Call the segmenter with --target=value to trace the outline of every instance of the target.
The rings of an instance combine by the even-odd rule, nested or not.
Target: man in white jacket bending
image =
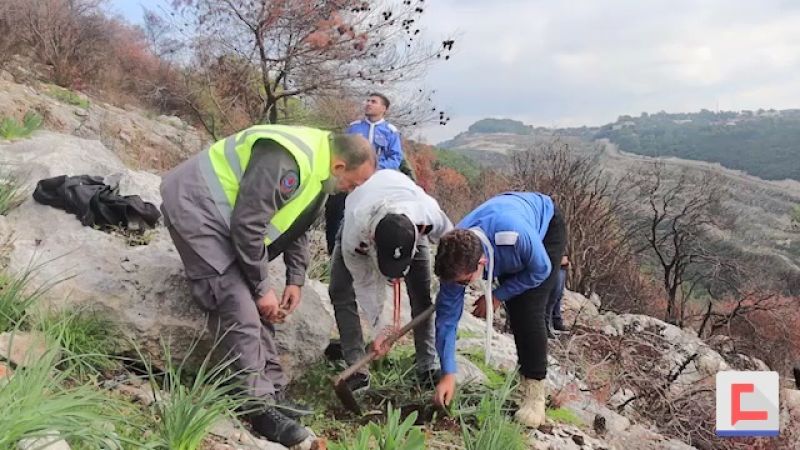
[[[334,309],[345,361],[351,365],[365,354],[364,342],[358,308],[359,304],[366,315],[366,320],[380,337],[384,329],[380,321],[389,281],[404,278],[409,296],[412,318],[424,311],[431,305],[431,274],[429,242],[437,243],[441,235],[452,229],[452,224],[435,199],[428,195],[407,176],[398,171],[385,169],[377,172],[347,197],[343,223],[333,251],[329,293]],[[433,387],[438,380],[433,318],[414,329],[417,377],[421,385]],[[366,370],[346,380],[353,393],[369,388],[369,374]]]

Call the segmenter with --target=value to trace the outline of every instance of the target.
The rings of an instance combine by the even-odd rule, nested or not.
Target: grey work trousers
[[[329,288],[329,295],[334,309],[337,326],[339,331],[343,355],[349,366],[365,355],[363,334],[357,305],[352,276],[344,262],[341,247],[341,241],[337,239],[332,256],[331,277]],[[431,272],[429,247],[426,242],[421,242],[418,246],[405,280],[411,308],[411,316],[415,317],[426,310],[432,304],[431,293]],[[431,318],[414,329],[415,358],[417,372],[423,372],[437,368],[434,335],[434,322]]]
[[[235,371],[239,372],[244,394],[256,398],[273,399],[274,395],[286,386],[286,378],[281,367],[274,339],[274,329],[272,325],[262,322],[252,294],[237,264],[235,262],[220,275],[189,280],[192,298],[200,308],[207,312],[207,326],[215,340],[219,339],[218,349],[226,358],[236,358],[232,366]],[[184,264],[204,264],[201,260],[172,227],[168,227],[174,242]]]

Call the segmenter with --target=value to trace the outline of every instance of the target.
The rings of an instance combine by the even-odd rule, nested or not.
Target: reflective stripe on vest
[[[275,125],[260,125],[249,128],[215,143],[200,156],[200,168],[215,203],[227,227],[230,228],[230,219],[238,194],[239,184],[249,163],[253,145],[260,139],[271,139],[290,152],[298,165],[300,185],[288,200],[274,215],[266,229],[265,244],[269,245],[285,232],[322,191],[322,184],[329,176],[330,152],[328,132],[309,128]]]

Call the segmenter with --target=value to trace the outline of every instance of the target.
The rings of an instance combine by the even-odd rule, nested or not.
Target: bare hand
[[[485,295],[481,295],[477,300],[474,305],[472,312],[472,315],[479,318],[486,318],[487,313],[486,308],[486,304]],[[500,306],[501,302],[497,299],[493,297],[492,301],[494,311],[496,312]]]
[[[280,318],[280,306],[273,290],[269,289],[263,296],[256,301],[256,305],[259,313],[263,319],[269,322],[274,323],[278,322]]]
[[[296,285],[287,285],[284,290],[280,307],[285,311],[286,315],[290,314],[299,306],[301,299],[301,287]]]
[[[445,407],[449,405],[452,400],[455,393],[456,385],[456,379],[455,374],[446,374],[442,376],[435,389],[433,401],[438,406]]]
[[[378,358],[381,358],[388,354],[391,349],[393,344],[388,341],[390,336],[391,336],[398,331],[392,328],[388,328],[388,329],[378,335],[372,344],[372,351],[376,354]]]

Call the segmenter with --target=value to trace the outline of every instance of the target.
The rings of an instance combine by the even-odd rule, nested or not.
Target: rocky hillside
[[[800,180],[800,165],[796,164],[800,157],[800,147],[797,142],[800,137],[800,110],[767,110],[732,112],[726,111],[713,112],[706,110],[697,113],[673,114],[662,112],[655,114],[643,114],[638,117],[622,116],[615,122],[599,128],[594,137],[607,139],[626,152],[649,156],[676,157],[687,159],[720,163],[724,167],[741,170],[764,179],[776,180],[787,179]]]
[[[664,163],[667,175],[674,178],[687,173],[695,175],[700,179],[716,176],[720,178],[725,190],[725,206],[737,215],[734,230],[725,236],[726,242],[741,246],[743,250],[758,255],[779,255],[777,262],[785,270],[800,271],[800,240],[792,230],[790,212],[794,206],[800,204],[800,182],[791,180],[775,181],[763,180],[740,171],[727,169],[718,164],[687,160],[672,157],[656,159]],[[486,165],[496,167],[507,167],[509,155],[514,152],[548,144],[556,140],[568,143],[575,153],[596,158],[598,167],[611,177],[618,178],[657,160],[650,157],[630,154],[619,150],[615,145],[607,140],[589,140],[590,133],[583,133],[580,129],[558,130],[531,128],[527,134],[503,132],[499,133],[469,132],[462,133],[441,145],[453,151],[462,153]]]
[[[201,150],[208,142],[208,136],[175,116],[156,116],[135,106],[116,106],[77,92],[67,90],[41,80],[36,71],[21,64],[9,65],[8,70],[0,70],[0,120],[9,119],[20,121],[29,111],[38,114],[43,120],[43,128],[60,133],[97,141],[117,156],[129,167],[158,171],[169,169],[188,156]]]
[[[170,118],[147,119],[137,113],[91,102],[89,108],[64,104],[32,88],[3,80],[0,101],[9,102],[18,113],[33,108],[45,115],[47,128],[15,140],[0,140],[0,160],[23,194],[22,202],[0,217],[0,241],[5,242],[3,283],[22,275],[33,285],[49,286],[28,312],[90,310],[108,320],[118,343],[114,354],[164,362],[163,343],[169,343],[174,359],[186,356],[195,335],[201,338],[199,357],[211,345],[203,332],[203,314],[191,305],[180,262],[163,225],[143,235],[110,233],[81,225],[71,214],[33,202],[29,194],[38,179],[60,175],[96,174],[117,185],[121,194],[136,194],[159,206],[159,175],[130,167],[143,161],[129,160],[121,133],[131,138],[131,146],[149,142],[150,154],[179,158],[201,142],[192,129]],[[713,436],[713,380],[717,370],[765,368],[762,362],[739,355],[725,340],[708,344],[690,333],[650,317],[598,312],[599,300],[568,293],[565,300],[565,316],[573,331],[551,342],[549,383],[550,395],[549,423],[537,430],[523,430],[529,449],[664,449],[677,450],[722,448],[724,442]],[[339,368],[323,359],[323,351],[336,331],[325,284],[308,279],[300,308],[277,331],[281,353],[300,399],[320,408],[307,422],[321,437],[354,449],[352,438],[367,423],[386,419],[380,410],[358,418],[323,400],[331,398],[329,376]],[[111,448],[142,448],[154,442],[158,407],[169,401],[166,385],[144,383],[138,362],[128,363],[101,371],[86,382],[89,388],[127,401],[126,425],[106,423]],[[516,357],[512,336],[497,332],[491,365],[482,366],[483,323],[466,313],[458,331],[462,390],[491,395],[498,378],[515,367]],[[399,346],[386,364],[375,364],[376,391],[382,395],[381,410],[389,402],[423,411],[432,393],[406,388],[408,376],[391,364],[410,361],[407,342]],[[26,341],[35,352],[38,332],[23,319],[13,329],[0,331],[0,384],[8,386],[25,374],[25,365],[37,363],[21,357]],[[200,447],[205,450],[257,449],[280,450],[281,446],[256,438],[236,420],[218,420]],[[448,417],[421,417],[419,424],[427,439],[426,449],[464,448],[461,427],[467,423]],[[779,443],[788,449],[800,447],[799,434],[788,432],[800,420],[800,392],[786,389],[782,391],[784,438]],[[50,444],[26,442],[17,448],[82,449],[73,437],[62,440],[56,432]],[[279,261],[273,264],[270,275],[280,289],[284,271]],[[299,448],[324,450],[325,439],[311,439]],[[176,143],[177,135],[190,142],[186,148]],[[415,406],[408,403],[412,394],[421,400]],[[14,335],[18,346],[7,348]]]

